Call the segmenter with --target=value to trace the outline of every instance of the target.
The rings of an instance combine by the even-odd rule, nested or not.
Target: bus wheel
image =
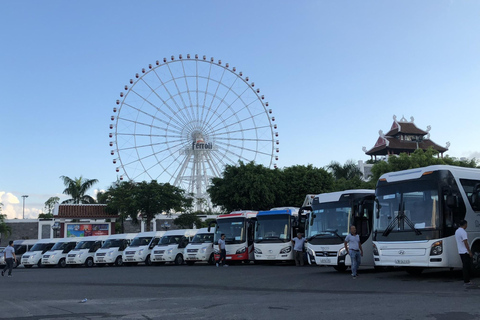
[[[174,262],[175,265],[179,265],[183,264],[183,256],[180,254],[178,254],[175,259]]]
[[[341,272],[345,272],[347,270],[347,266],[343,265],[345,264],[341,264],[333,267],[336,271]]]
[[[87,260],[85,262],[85,266],[88,267],[93,267],[94,263],[92,258],[87,258]]]
[[[121,256],[118,256],[116,259],[114,264],[116,265],[114,266],[121,266],[123,265],[123,261]]]
[[[423,268],[419,267],[409,267],[405,270],[411,275],[417,276],[419,275],[423,272]]]

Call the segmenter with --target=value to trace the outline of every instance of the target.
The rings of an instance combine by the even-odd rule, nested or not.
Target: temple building
[[[439,152],[438,156],[443,158],[443,153],[447,151],[450,144],[448,141],[445,148],[430,140],[430,133],[431,127],[428,125],[426,131],[419,128],[415,125],[413,116],[409,122],[403,117],[398,121],[396,116],[394,114],[393,119],[394,121],[389,131],[385,135],[381,129],[379,132],[379,136],[373,148],[367,151],[367,149],[363,146],[363,151],[373,159],[377,160],[377,156],[387,157],[390,155],[398,155],[401,153],[411,154],[418,149],[426,150],[431,147]]]

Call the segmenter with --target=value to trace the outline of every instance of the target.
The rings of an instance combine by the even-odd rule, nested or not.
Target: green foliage
[[[9,226],[5,223],[6,215],[1,213],[3,208],[3,203],[0,203],[0,234],[6,234],[11,235],[12,232],[10,226]]]
[[[164,212],[169,212],[170,210],[181,211],[185,210],[191,207],[192,203],[192,199],[186,197],[185,192],[181,189],[167,183],[163,184],[154,180],[150,182],[143,181],[139,183],[129,182],[121,182],[109,188],[105,194],[100,197],[107,203],[107,212],[114,214],[120,214],[123,219],[130,217],[134,223],[138,223],[139,219],[145,221],[147,230],[150,230],[150,225],[156,214]]]
[[[339,162],[333,161],[327,166],[328,171],[332,174],[335,179],[334,187],[334,191],[340,191],[352,189],[364,189],[362,188],[371,189],[371,184],[370,184],[362,180],[362,173],[358,167],[353,160],[348,160],[343,166]]]
[[[69,195],[73,198],[63,201],[62,203],[78,204],[92,204],[96,201],[90,196],[85,194],[89,188],[99,181],[96,179],[85,179],[81,176],[77,178],[72,179],[66,176],[61,176],[60,179],[62,179],[64,184],[66,188],[63,192],[63,194]]]
[[[382,174],[392,172],[410,169],[423,167],[431,165],[450,165],[475,168],[478,167],[476,159],[466,160],[460,160],[446,156],[445,158],[437,158],[438,152],[432,148],[430,148],[425,151],[418,149],[413,153],[409,155],[406,153],[402,153],[398,156],[390,156],[387,161],[380,161],[373,165],[372,170],[372,182],[376,183]]]
[[[331,191],[333,187],[333,177],[324,168],[315,168],[311,165],[305,166],[295,166],[283,169],[270,169],[261,165],[257,165],[252,162],[246,164],[239,162],[238,166],[227,165],[223,173],[223,178],[213,178],[211,187],[207,190],[209,193],[213,204],[220,206],[226,211],[229,212],[241,209],[256,210],[268,210],[273,207],[290,206],[301,206],[307,194],[327,192]]]
[[[53,219],[53,214],[51,213],[41,213],[38,215],[38,219]]]
[[[175,225],[182,229],[191,229],[195,225],[196,229],[197,228],[205,227],[204,226],[201,220],[198,216],[199,212],[190,212],[182,214],[180,216],[173,221]]]
[[[45,203],[45,208],[46,214],[52,214],[54,208],[57,203],[59,203],[60,199],[59,197],[53,196],[55,197],[50,197]],[[53,218],[53,215],[52,216]],[[40,219],[40,216],[39,217]]]

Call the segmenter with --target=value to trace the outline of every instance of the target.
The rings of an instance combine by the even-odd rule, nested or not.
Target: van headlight
[[[432,256],[437,255],[441,255],[443,252],[443,243],[441,240],[433,243],[431,247],[430,254]]]
[[[167,250],[167,254],[172,254],[173,252],[173,248],[171,248]]]
[[[145,249],[140,249],[138,252],[139,255],[142,255],[144,250]]]
[[[207,249],[207,247],[202,247],[204,248],[201,248],[200,252],[203,253],[205,253]]]
[[[108,254],[108,256],[112,256],[112,255],[114,251],[109,251]]]
[[[292,248],[293,247],[290,246],[286,247],[280,250],[280,254],[285,254],[291,252]]]
[[[238,249],[236,252],[236,254],[241,254],[246,252],[246,247],[245,247]]]

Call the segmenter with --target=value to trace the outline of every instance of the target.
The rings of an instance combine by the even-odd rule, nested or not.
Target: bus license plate
[[[329,259],[320,259],[320,263],[331,263],[331,260]]]
[[[395,262],[397,264],[410,264],[410,260],[398,259],[396,259]]]

